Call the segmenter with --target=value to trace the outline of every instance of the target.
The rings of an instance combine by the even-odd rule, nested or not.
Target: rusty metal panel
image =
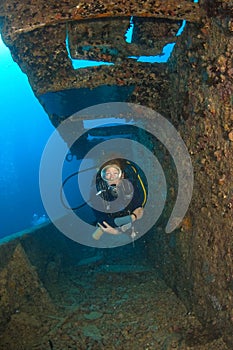
[[[176,41],[176,34],[180,26],[180,21],[168,21],[151,18],[134,18],[133,21],[134,27],[132,41],[131,43],[126,42],[125,37],[126,32],[129,27],[130,19],[118,18],[112,19],[101,19],[93,21],[80,21],[70,22],[67,27],[69,47],[71,57],[75,59],[86,59],[100,61],[117,62],[130,56],[153,56],[161,54],[163,48],[167,43]]]
[[[4,31],[11,40],[15,40],[19,34],[28,32],[49,25],[55,25],[59,23],[66,23],[70,21],[100,18],[107,18],[128,17],[132,16],[141,17],[164,18],[176,20],[186,19],[187,21],[198,22],[205,16],[205,12],[200,8],[198,3],[194,3],[189,0],[179,0],[179,3],[175,0],[160,0],[152,1],[148,0],[140,1],[142,0],[126,1],[122,0],[117,2],[110,0],[103,0],[99,1],[93,0],[85,1],[69,0],[67,1],[63,0],[59,1],[51,0],[24,0],[20,1],[16,0],[7,0],[4,6],[5,26]]]

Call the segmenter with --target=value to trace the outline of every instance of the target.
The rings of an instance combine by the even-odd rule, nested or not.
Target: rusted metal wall
[[[183,40],[178,43],[175,50],[175,54],[169,63],[170,74],[169,97],[166,102],[169,106],[172,121],[180,132],[187,146],[192,158],[195,178],[193,196],[190,208],[179,229],[171,235],[165,236],[160,226],[155,237],[155,245],[151,252],[151,256],[160,267],[166,280],[186,303],[190,311],[195,313],[203,323],[209,328],[209,332],[218,336],[222,333],[230,349],[233,345],[232,329],[233,321],[232,305],[233,293],[233,186],[232,182],[233,174],[233,111],[232,107],[233,79],[232,65],[233,61],[233,30],[230,12],[220,11],[225,8],[218,1],[219,8],[215,10],[215,15],[208,18],[202,26],[189,24],[184,33]]]
[[[182,1],[178,4],[174,1],[144,1],[142,7],[138,1],[127,2],[95,1],[84,2],[70,1],[57,2],[53,1],[16,1],[8,0],[5,4],[2,14],[4,15],[4,25],[2,30],[3,38],[11,50],[13,57],[27,75],[34,92],[38,95],[50,91],[57,91],[65,89],[86,87],[91,88],[105,84],[116,85],[122,85],[135,84],[143,78],[159,82],[164,79],[160,76],[161,67],[140,64],[127,57],[131,54],[142,55],[149,52],[153,56],[162,47],[171,40],[175,41],[175,30],[180,20],[185,19],[191,21],[200,21],[204,13],[198,6],[190,1]],[[94,46],[84,58],[89,58],[106,61],[114,61],[115,66],[84,69],[76,71],[72,68],[66,47],[66,40],[67,32],[70,33],[70,41],[82,38],[82,42]],[[146,25],[138,20],[137,38],[134,36],[132,45],[127,45],[124,40],[123,32],[127,27],[131,15],[151,19]],[[117,56],[101,53],[99,46],[109,44],[120,52]],[[146,41],[149,35],[152,41],[150,46]],[[76,56],[80,58],[86,55],[81,52]],[[157,23],[155,18],[161,18]]]
[[[34,0],[28,1],[6,0],[3,11],[7,19],[5,26],[5,30],[10,40],[14,40],[19,34],[31,31],[42,27],[59,23],[66,23],[70,21],[89,19],[119,17],[128,17],[133,16],[144,17],[163,18],[176,20],[185,19],[189,21],[198,21],[204,12],[200,10],[199,5],[189,0],[181,0],[178,2],[174,0],[162,0],[151,1],[147,0],[142,2],[138,0],[130,1],[114,1],[108,0],[90,1],[64,0],[58,2],[54,0],[47,1],[43,0],[38,1]]]

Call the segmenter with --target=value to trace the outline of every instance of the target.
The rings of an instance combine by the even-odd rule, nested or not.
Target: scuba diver
[[[95,219],[93,225],[98,226],[92,236],[96,240],[100,239],[103,233],[115,235],[122,234],[122,233],[129,234],[134,239],[136,235],[134,228],[134,222],[142,218],[147,197],[147,192],[143,181],[135,165],[131,162],[124,159],[118,158],[109,161],[103,164],[93,181],[93,186],[91,191],[90,200],[92,205],[92,209]]]

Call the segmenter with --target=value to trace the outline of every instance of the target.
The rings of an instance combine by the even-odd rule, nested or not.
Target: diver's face
[[[114,185],[112,184],[118,185],[120,181],[121,177],[121,175],[118,169],[113,166],[109,166],[111,167],[108,167],[105,174],[105,178],[109,186],[110,185]]]

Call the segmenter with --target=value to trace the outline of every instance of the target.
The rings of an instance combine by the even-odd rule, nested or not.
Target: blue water
[[[9,51],[5,46],[0,37],[0,117],[1,123],[0,146],[0,238],[2,237],[30,227],[33,214],[36,213],[41,217],[45,213],[40,196],[38,179],[39,175],[39,165],[42,152],[47,141],[54,129],[50,122],[48,117],[34,95],[28,81],[27,77],[13,61]]]

